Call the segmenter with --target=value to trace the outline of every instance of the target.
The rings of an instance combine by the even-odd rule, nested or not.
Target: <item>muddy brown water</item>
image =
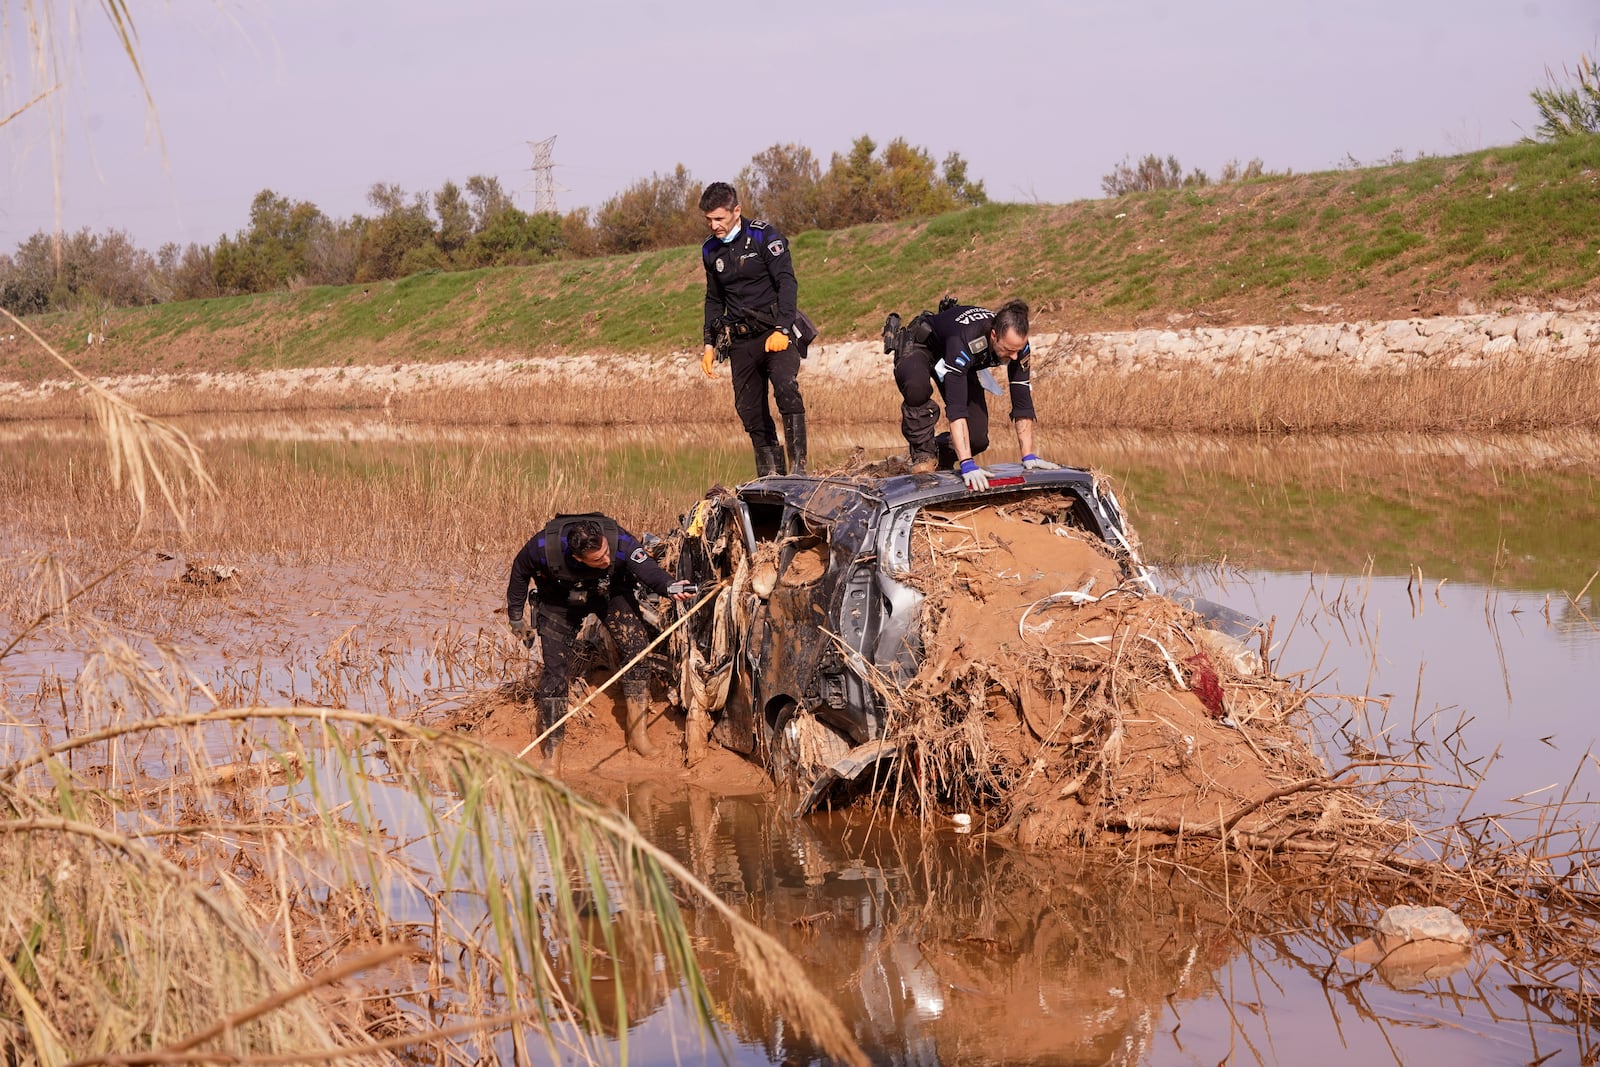
[[[929,833],[847,812],[792,819],[785,800],[757,787],[718,787],[670,775],[596,788],[791,950],[838,1005],[875,1063],[1590,1063],[1598,1050],[1587,1019],[1519,989],[1524,979],[1487,946],[1447,977],[1374,971],[1335,959],[1366,930],[1282,905],[1273,890],[1228,872],[1131,864],[1085,853],[1029,855],[1002,850],[951,824]],[[1541,443],[1523,454],[1499,441],[1428,464],[1407,453],[1405,476],[1428,502],[1395,501],[1388,482],[1345,478],[1319,521],[1248,505],[1252,499],[1321,499],[1329,465],[1396,466],[1391,442],[1360,458],[1352,441],[1308,442],[1243,461],[1237,448],[1136,446],[1105,439],[1078,444],[1082,460],[1113,471],[1151,555],[1229,556],[1227,566],[1165,567],[1165,581],[1272,622],[1276,665],[1328,695],[1321,741],[1335,761],[1359,738],[1453,772],[1464,764],[1484,779],[1475,791],[1443,794],[1424,819],[1495,813],[1563,797],[1557,817],[1581,828],[1596,823],[1595,690],[1600,680],[1600,623],[1595,586],[1577,594],[1600,563],[1592,529],[1594,458],[1551,463]],[[168,629],[226,701],[328,700],[386,712],[436,714],[522,667],[515,651],[498,641],[500,583],[474,584],[452,575],[419,575],[373,588],[362,567],[314,568],[241,559],[250,610],[228,595],[196,599]],[[739,986],[718,926],[694,917],[731,1062],[748,1065],[813,1062],[813,1050]],[[702,1047],[675,992],[658,989],[636,1005],[629,1061],[652,1064],[719,1062],[719,1053]],[[0,691],[15,718],[48,673],[71,679],[82,663],[72,648],[45,644],[0,663]],[[1503,510],[1499,522],[1404,526],[1406,514],[1442,497]],[[180,561],[145,565],[151,589],[170,590]],[[1375,919],[1389,900],[1351,902],[1351,912]],[[1518,494],[1485,500],[1484,484],[1522,486]],[[1255,541],[1242,560],[1233,540],[1242,522]],[[1518,507],[1546,516],[1528,538]],[[1386,561],[1425,558],[1421,573]],[[1343,509],[1388,519],[1351,522]],[[18,751],[13,724],[0,748]]]
[[[1367,933],[1299,913],[1259,887],[1228,886],[1220,873],[1171,878],[1084,856],[1026,856],[994,848],[948,827],[926,839],[911,829],[872,828],[844,813],[794,820],[771,798],[705,796],[655,786],[626,798],[635,821],[681,856],[718,855],[715,887],[783,940],[838,1002],[876,1062],[900,1064],[1025,1063],[1459,1063],[1586,1062],[1595,1050],[1587,1023],[1523,998],[1516,988],[1524,979],[1484,946],[1445,979],[1335,963],[1337,953]],[[1600,680],[1600,634],[1569,606],[1546,620],[1544,594],[1445,584],[1417,607],[1404,578],[1236,571],[1218,588],[1213,576],[1192,582],[1286,628],[1298,621],[1279,662],[1316,669],[1324,690],[1391,699],[1386,722],[1374,712],[1374,735],[1398,722],[1396,748],[1411,753],[1414,735],[1433,747],[1424,754],[1449,768],[1451,743],[1469,760],[1500,750],[1476,794],[1446,800],[1472,811],[1502,812],[1564,790],[1577,775],[1561,817],[1592,826],[1600,780],[1588,752],[1595,738],[1593,686]],[[728,1022],[738,1064],[806,1062],[807,1048],[753,1006]],[[641,1024],[647,1063],[698,1062],[692,1041],[672,1041],[669,1009]],[[1234,906],[1272,912],[1279,927],[1242,934],[1227,919],[1229,893]],[[1354,584],[1364,593],[1358,615],[1328,607]],[[1374,920],[1389,900],[1359,902]]]

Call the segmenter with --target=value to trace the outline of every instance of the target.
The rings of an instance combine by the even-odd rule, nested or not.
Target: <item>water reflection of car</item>
[[[804,965],[815,988],[827,991],[872,1063],[907,1067],[936,1064],[1143,1063],[1163,1014],[1215,987],[1215,971],[1251,944],[1233,925],[1221,873],[1196,868],[1186,879],[1137,879],[1142,891],[1132,893],[1125,857],[1039,855],[1000,847],[989,841],[836,811],[800,821],[779,818],[765,799],[714,796],[691,785],[678,794],[665,786],[632,795],[631,814],[723,899],[773,935]],[[761,1047],[769,1064],[831,1063],[729,967],[706,972],[723,1019],[738,1041]],[[734,950],[728,931],[713,912],[696,910],[685,917],[709,959],[728,958]],[[650,1062],[673,1062],[664,1048]]]
[[[887,708],[874,679],[903,683],[919,670],[922,604],[912,530],[923,511],[1023,504],[1042,521],[1082,529],[1108,546],[1128,579],[1154,585],[1133,549],[1116,496],[1085,469],[1025,471],[1018,465],[995,465],[989,490],[973,493],[954,472],[888,476],[770,476],[710,495],[685,518],[676,563],[679,576],[701,583],[728,582],[721,604],[688,626],[697,690],[713,693],[708,706],[722,712],[714,736],[726,747],[755,756],[783,783],[800,788],[804,812],[836,781],[856,779],[895,751],[885,735]]]

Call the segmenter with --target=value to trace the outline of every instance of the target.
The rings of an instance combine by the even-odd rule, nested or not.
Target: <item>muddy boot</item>
[[[780,475],[785,473],[784,462],[784,455],[780,445],[760,445],[754,448],[757,478],[772,475]]]
[[[784,413],[783,418],[785,446],[787,451],[789,472],[798,475],[806,474],[807,454],[807,441],[806,416],[803,411],[798,413]]]
[[[908,446],[911,473],[926,473],[936,469],[937,461],[934,431],[937,423],[938,410],[930,404],[915,405],[902,402],[901,431]]]
[[[537,727],[537,733],[542,734],[554,724],[561,721],[567,713],[567,700],[562,697],[546,697],[541,700],[541,710]],[[541,750],[546,757],[553,757],[565,733],[565,725],[563,721],[545,740],[541,746]]]
[[[624,681],[624,693],[626,708],[626,735],[628,748],[640,757],[653,758],[657,751],[647,737],[646,722],[649,709],[647,685],[634,684]]]

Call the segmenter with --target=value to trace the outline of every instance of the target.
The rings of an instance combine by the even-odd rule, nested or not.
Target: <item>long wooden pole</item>
[[[708,590],[695,605],[684,613],[602,684],[594,689],[578,704],[570,708],[563,716],[528,743],[517,755],[519,759],[525,756],[574,715],[585,707],[601,692],[608,688],[639,662],[664,640],[685,623],[717,594],[730,581],[725,578]]]

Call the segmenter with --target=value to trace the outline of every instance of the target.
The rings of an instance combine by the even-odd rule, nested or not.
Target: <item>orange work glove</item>
[[[715,376],[713,369],[715,357],[715,349],[713,345],[707,344],[704,348],[701,364],[702,372],[709,378],[714,378]]]
[[[779,330],[773,332],[766,338],[764,346],[766,352],[771,353],[780,352],[786,350],[790,347],[790,338],[787,332]]]

